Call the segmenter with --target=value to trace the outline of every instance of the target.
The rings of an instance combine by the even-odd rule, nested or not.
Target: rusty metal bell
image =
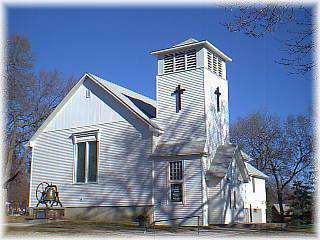
[[[46,196],[46,200],[50,201],[50,200],[52,201],[56,199],[56,192],[54,188],[50,187],[47,191]]]

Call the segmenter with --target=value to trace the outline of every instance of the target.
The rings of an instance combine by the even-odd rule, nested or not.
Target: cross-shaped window
[[[216,101],[217,107],[217,112],[220,112],[220,98],[221,94],[219,90],[219,87],[217,87],[214,93],[215,95],[216,93],[216,99],[217,103]]]
[[[180,85],[178,85],[173,93],[174,96],[175,94],[176,98],[176,113],[178,113],[181,109],[181,96],[185,90],[186,89],[182,89]]]

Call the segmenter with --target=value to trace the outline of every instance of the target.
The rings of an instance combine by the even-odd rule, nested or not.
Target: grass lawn
[[[135,231],[144,232],[145,228],[143,227],[139,227],[138,224],[133,223],[129,222],[115,222],[111,223],[92,221],[77,221],[64,220],[60,221],[50,221],[39,224],[30,224],[29,226],[25,226],[9,225],[6,229],[6,233],[13,233],[20,234],[19,233],[27,232],[32,233],[32,232],[55,233],[81,233],[96,232],[94,231],[100,232],[104,231],[109,233],[114,232],[129,231]],[[173,233],[181,231],[197,231],[197,227],[182,227],[178,228],[167,226],[155,226],[155,231],[164,231]],[[149,228],[148,231],[149,232],[153,231],[153,228]],[[22,219],[15,219],[17,220],[22,223]],[[15,221],[11,218],[11,222]],[[25,223],[29,220],[24,220]]]
[[[16,225],[10,225],[6,228],[5,232],[10,235],[21,235],[25,234],[32,235],[35,233],[54,234],[62,234],[66,235],[79,234],[100,234],[104,233],[114,235],[122,232],[131,233],[143,233],[145,229],[131,222],[111,223],[92,221],[76,221],[64,220],[62,221],[50,221],[39,224],[30,224],[22,226]],[[268,228],[253,229],[254,232],[259,233],[266,233],[270,232],[270,234],[277,232],[283,234],[291,232],[293,234],[310,234],[315,233],[315,228],[311,225],[302,225],[298,226],[289,226],[281,230],[272,228],[266,229]],[[167,226],[155,226],[155,232],[159,234],[166,232],[171,234],[184,233],[197,234],[197,227],[179,227],[179,228]],[[252,233],[252,229],[235,227],[228,227],[211,226],[207,227],[200,227],[200,231],[208,231],[213,233],[216,232],[238,232],[250,234]],[[11,217],[7,220],[10,222],[15,222],[26,223],[29,221],[22,217]],[[149,228],[148,233],[153,232],[153,228]]]
[[[312,224],[309,224],[305,225],[290,225],[285,229],[288,231],[295,231],[299,232],[314,233],[316,231],[315,226]]]

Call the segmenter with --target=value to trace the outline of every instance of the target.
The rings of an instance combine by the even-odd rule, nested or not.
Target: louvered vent
[[[218,62],[218,74],[221,78],[222,76],[222,61],[219,57]]]
[[[90,98],[90,90],[88,89],[86,89],[86,98]]]
[[[186,53],[183,52],[175,54],[175,71],[185,70],[185,54]]]
[[[208,51],[207,54],[208,54],[207,58],[208,56],[208,68],[211,72],[212,70],[212,53]]]
[[[196,68],[196,50],[191,50],[186,53],[187,63],[187,69],[192,69]]]
[[[169,54],[171,55],[166,55],[164,58],[164,73],[169,73],[173,72],[174,61],[173,54]]]
[[[208,70],[209,70],[221,77],[223,77],[223,71],[224,69],[223,60],[219,57],[208,50],[207,54],[208,62]]]
[[[194,69],[196,68],[196,50],[190,50],[186,52],[181,52],[173,54],[169,54],[164,57],[164,73],[171,73],[177,71],[181,71],[185,70]]]
[[[217,74],[218,74],[218,57],[215,55],[213,55],[213,67],[212,71]]]

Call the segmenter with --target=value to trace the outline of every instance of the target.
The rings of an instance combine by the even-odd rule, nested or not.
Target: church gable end
[[[107,96],[105,92],[100,87],[93,83],[90,79],[86,79],[73,95],[60,110],[51,121],[48,125],[45,131],[50,131],[62,129],[66,129],[74,127],[78,127],[92,125],[104,123],[108,123],[120,121],[126,121],[121,114],[119,114],[120,110],[118,106],[113,105],[114,102],[110,96]]]
[[[36,132],[28,143],[30,147],[38,137],[40,133],[45,132],[80,127],[95,125],[104,123],[127,122],[133,126],[139,131],[146,132],[150,130],[155,131],[162,131],[151,119],[155,117],[156,105],[154,101],[148,98],[116,85],[101,79],[91,74],[85,74],[50,115]]]

